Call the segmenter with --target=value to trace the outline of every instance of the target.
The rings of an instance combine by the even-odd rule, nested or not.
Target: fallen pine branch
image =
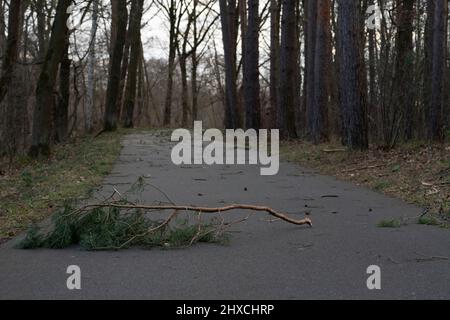
[[[294,219],[269,207],[262,206],[248,205],[237,204],[221,207],[215,207],[217,208],[209,207],[183,206],[171,205],[142,205],[120,204],[110,203],[112,204],[98,204],[88,205],[76,211],[81,212],[97,208],[112,208],[133,210],[134,209],[162,211],[168,210],[183,211],[188,211],[202,213],[221,213],[236,210],[248,210],[261,212],[265,212],[283,221],[296,225],[307,225],[312,226],[312,221],[309,217],[299,220]]]

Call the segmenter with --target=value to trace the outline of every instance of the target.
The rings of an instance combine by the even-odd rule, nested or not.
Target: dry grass
[[[353,182],[359,185],[367,186],[379,192],[396,197],[430,210],[433,215],[441,219],[450,220],[450,144],[433,144],[416,142],[402,145],[393,150],[387,151],[373,147],[367,152],[361,152],[346,150],[337,143],[318,145],[295,141],[283,143],[281,154],[287,160],[296,162],[304,166],[316,169],[323,174],[335,176],[339,179]]]
[[[76,199],[88,196],[95,186],[99,184],[102,178],[108,174],[121,149],[120,140],[122,133],[104,134],[95,139],[88,137],[69,144],[56,146],[50,159],[31,160],[27,157],[17,157],[12,160],[0,158],[0,242],[15,236],[26,229],[31,224],[38,222],[48,217],[53,213],[55,208],[60,207],[69,199]]]

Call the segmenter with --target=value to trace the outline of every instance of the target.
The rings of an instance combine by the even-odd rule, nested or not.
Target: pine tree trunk
[[[340,106],[342,114],[343,144],[354,149],[368,149],[368,144],[366,91],[363,86],[364,80],[364,66],[360,43],[361,39],[360,21],[358,18],[358,5],[355,1],[342,0],[338,0],[339,7],[338,27],[339,37],[338,53],[340,70],[339,75],[340,97]]]

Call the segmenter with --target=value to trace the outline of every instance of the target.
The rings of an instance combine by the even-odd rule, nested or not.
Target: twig
[[[384,167],[387,165],[383,164],[381,165],[375,165],[362,167],[349,169],[341,171],[344,173],[352,172],[356,171],[360,171],[370,169],[374,169]]]
[[[322,151],[326,153],[334,153],[345,152],[348,150],[344,149],[323,149]]]
[[[106,208],[131,209],[154,210],[161,210],[192,211],[202,213],[219,213],[236,210],[249,210],[262,212],[266,212],[273,216],[278,218],[286,222],[297,225],[307,225],[312,226],[312,221],[308,217],[304,219],[298,220],[291,218],[282,213],[280,213],[269,207],[248,205],[240,205],[236,204],[223,207],[212,208],[212,207],[179,206],[170,205],[166,206],[162,205],[151,206],[141,205],[112,204],[95,204],[93,205],[88,205],[76,211],[76,213],[86,211],[90,209],[97,208]]]

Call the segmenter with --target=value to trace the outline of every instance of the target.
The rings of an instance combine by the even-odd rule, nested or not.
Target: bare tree
[[[295,66],[297,65],[296,46],[296,38],[297,34],[296,21],[296,5],[295,1],[287,0],[283,0],[282,5],[282,29],[281,34],[280,75],[280,89],[278,97],[277,124],[283,137],[292,138],[296,138],[297,136],[295,120],[295,104],[297,92],[296,91],[297,88],[295,83],[296,77]]]
[[[368,144],[367,112],[366,97],[366,90],[362,85],[364,82],[364,64],[362,63],[361,38],[360,21],[358,18],[358,5],[355,1],[338,0],[339,15],[338,20],[339,43],[338,48],[339,69],[340,104],[342,115],[342,136],[343,144],[351,148],[360,149],[368,149]]]
[[[261,124],[260,116],[261,117],[260,87],[259,70],[259,33],[260,29],[259,4],[259,0],[248,0],[248,24],[246,28],[243,61],[244,85],[244,92],[246,116],[246,128],[259,129]]]
[[[111,34],[112,52],[109,71],[108,84],[106,98],[106,107],[104,119],[104,131],[115,131],[117,128],[118,113],[117,106],[117,101],[120,85],[121,68],[125,42],[127,28],[128,14],[127,8],[125,0],[112,1],[112,7],[113,11],[112,18],[112,30]]]
[[[448,3],[445,1],[435,1],[434,5],[433,42],[432,69],[432,77],[431,82],[432,86],[431,93],[431,104],[429,130],[429,138],[435,140],[441,140],[443,137],[443,119],[444,95],[446,60],[446,49],[447,15]]]
[[[69,16],[67,12],[68,8],[72,0],[59,0],[58,2],[50,40],[45,58],[37,85],[36,94],[36,105],[34,110],[32,140],[32,144],[29,152],[30,156],[35,157],[41,155],[48,156],[50,153],[50,143],[52,128],[52,114],[54,103],[54,91],[59,65],[64,53],[66,46],[66,39],[68,35],[67,22]]]
[[[238,22],[236,0],[219,0],[220,6],[223,40],[225,60],[225,76],[226,80],[225,89],[225,124],[226,128],[236,128],[240,122],[239,115],[237,108],[238,101],[237,96],[237,59],[236,55],[237,47],[237,26]]]
[[[130,22],[130,32],[131,40],[130,38],[131,46],[130,59],[128,69],[128,73],[125,97],[125,118],[124,127],[130,128],[134,126],[133,119],[136,101],[137,79],[137,74],[141,52],[141,21],[143,13],[143,8],[144,0],[133,0],[131,5]]]
[[[8,35],[7,40],[6,51],[3,60],[2,71],[0,79],[0,104],[6,96],[8,89],[8,85],[10,84],[12,75],[14,71],[14,67],[17,61],[18,57],[18,49],[20,38],[21,26],[22,0],[17,0],[10,3],[10,8],[8,22]]]

